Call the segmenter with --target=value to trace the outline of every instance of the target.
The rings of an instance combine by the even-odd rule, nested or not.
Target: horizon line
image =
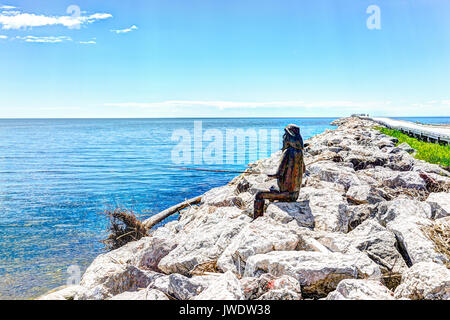
[[[0,117],[0,120],[62,120],[66,120],[75,119],[73,120],[91,119],[95,120],[96,119],[259,119],[276,118],[280,119],[287,118],[342,118],[351,117],[351,115],[347,116],[241,116],[219,117],[215,116],[207,117],[209,116],[193,117],[10,117]],[[439,116],[421,116],[417,115],[413,116],[410,115],[406,116],[384,116],[375,115],[373,116],[369,116],[369,118],[376,117],[399,118],[446,118],[450,117],[450,115],[446,116],[443,115]]]

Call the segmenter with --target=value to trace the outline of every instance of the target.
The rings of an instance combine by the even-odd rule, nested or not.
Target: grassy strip
[[[421,141],[415,138],[410,137],[407,135],[397,130],[390,129],[382,127],[377,127],[373,128],[384,134],[397,138],[400,141],[397,145],[405,142],[417,151],[414,157],[434,164],[439,164],[445,167],[450,167],[450,145],[445,146],[434,143],[430,143]]]

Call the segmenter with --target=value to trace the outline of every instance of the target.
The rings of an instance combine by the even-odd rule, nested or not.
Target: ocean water
[[[334,118],[247,118],[243,119],[40,119],[0,120],[0,299],[21,299],[35,297],[72,279],[78,270],[82,273],[95,257],[105,249],[100,241],[106,235],[107,221],[101,213],[105,209],[120,206],[132,209],[143,219],[181,201],[203,193],[212,188],[225,184],[238,174],[177,170],[166,167],[171,166],[232,170],[244,170],[249,162],[262,158],[279,149],[284,126],[290,123],[299,124],[304,140],[331,127],[330,123]],[[240,129],[257,135],[247,140],[242,150],[237,147],[245,157],[232,159],[228,156],[237,153],[226,146],[227,130]],[[215,134],[223,140],[224,148],[198,158],[198,150],[205,151],[212,140],[205,139],[200,147],[198,143],[198,132]],[[174,150],[180,150],[180,141],[171,139],[183,135],[183,146],[192,151],[183,163],[174,163]],[[450,123],[450,118],[402,118],[408,120],[429,123]],[[202,128],[197,132],[193,129],[200,124]],[[223,158],[223,163],[217,160]]]

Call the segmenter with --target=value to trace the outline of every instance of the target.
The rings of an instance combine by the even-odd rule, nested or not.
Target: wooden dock
[[[414,137],[423,141],[437,143],[446,145],[450,145],[450,126],[443,126],[429,125],[419,124],[407,121],[401,120],[396,120],[388,118],[376,117],[372,118],[366,117],[389,128],[398,130],[410,136]]]

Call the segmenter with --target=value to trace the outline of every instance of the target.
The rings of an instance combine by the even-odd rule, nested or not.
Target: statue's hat
[[[290,135],[294,137],[299,135],[300,133],[300,129],[297,125],[293,124],[290,124],[285,127],[285,131]]]

